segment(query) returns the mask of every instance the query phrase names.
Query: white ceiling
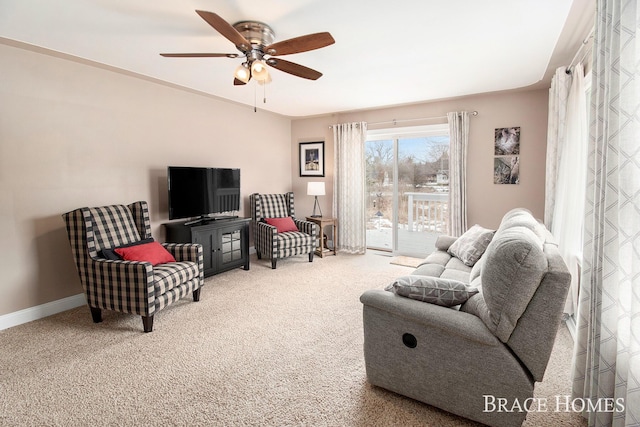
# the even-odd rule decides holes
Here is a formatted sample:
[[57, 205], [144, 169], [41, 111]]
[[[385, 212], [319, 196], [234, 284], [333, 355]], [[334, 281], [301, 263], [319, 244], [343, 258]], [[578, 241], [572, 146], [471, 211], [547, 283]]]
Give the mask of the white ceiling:
[[[589, 0], [295, 0], [0, 0], [0, 37], [44, 48], [153, 78], [251, 106], [258, 100], [258, 108], [293, 117], [307, 116], [412, 103], [529, 86], [543, 81], [554, 61], [570, 61], [584, 35], [583, 28], [576, 28], [579, 15], [592, 14]], [[276, 33], [275, 42], [311, 33], [329, 31], [336, 40], [335, 44], [318, 50], [281, 57], [324, 73], [320, 80], [310, 81], [271, 69], [272, 82], [266, 86], [266, 105], [262, 101], [264, 88], [253, 82], [243, 87], [233, 85], [233, 72], [243, 59], [213, 58], [163, 58], [160, 52], [203, 52], [238, 53], [232, 43], [218, 33], [195, 13], [196, 9], [214, 12], [232, 24], [242, 20], [257, 20], [269, 24]]]

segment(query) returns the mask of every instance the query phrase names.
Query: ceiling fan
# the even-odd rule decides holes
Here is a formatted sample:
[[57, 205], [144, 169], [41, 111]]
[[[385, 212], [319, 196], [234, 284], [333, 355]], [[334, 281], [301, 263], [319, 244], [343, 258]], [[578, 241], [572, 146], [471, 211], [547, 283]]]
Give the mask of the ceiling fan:
[[231, 25], [215, 13], [199, 10], [195, 10], [203, 19], [223, 36], [233, 43], [242, 54], [230, 53], [161, 53], [160, 55], [166, 57], [219, 57], [236, 58], [244, 55], [245, 61], [234, 72], [234, 85], [244, 85], [252, 78], [262, 84], [268, 83], [271, 79], [267, 69], [267, 65], [295, 76], [312, 80], [316, 80], [322, 76], [320, 72], [298, 64], [278, 58], [277, 56], [299, 53], [322, 48], [335, 43], [335, 41], [329, 32], [315, 33], [297, 37], [274, 43], [275, 32], [265, 23], [254, 21], [241, 21]]

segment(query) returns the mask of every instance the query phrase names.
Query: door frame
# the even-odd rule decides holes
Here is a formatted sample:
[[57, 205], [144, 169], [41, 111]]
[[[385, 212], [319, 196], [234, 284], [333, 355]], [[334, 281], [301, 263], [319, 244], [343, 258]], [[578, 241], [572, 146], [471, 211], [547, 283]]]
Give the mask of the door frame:
[[[403, 255], [399, 252], [398, 245], [398, 221], [399, 217], [398, 178], [398, 147], [400, 139], [417, 138], [423, 137], [449, 135], [449, 126], [447, 122], [437, 124], [391, 128], [373, 129], [368, 129], [365, 144], [370, 141], [383, 140], [393, 140], [393, 167], [392, 204], [393, 208], [392, 217], [392, 226], [391, 255]], [[386, 250], [382, 248], [371, 248], [374, 250]]]

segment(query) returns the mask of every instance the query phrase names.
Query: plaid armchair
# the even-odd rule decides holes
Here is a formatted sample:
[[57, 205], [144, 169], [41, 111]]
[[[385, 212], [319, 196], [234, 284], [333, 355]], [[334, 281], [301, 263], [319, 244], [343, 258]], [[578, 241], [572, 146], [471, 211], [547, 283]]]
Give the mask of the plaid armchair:
[[[272, 260], [272, 269], [276, 268], [277, 259], [304, 254], [309, 254], [309, 262], [312, 262], [316, 244], [316, 224], [295, 218], [294, 201], [293, 191], [285, 194], [261, 194], [255, 193], [250, 195], [250, 206], [252, 218], [252, 229], [255, 249], [259, 260], [264, 255]], [[264, 222], [264, 218], [283, 218], [292, 217], [299, 231], [278, 232], [277, 228]]]
[[199, 301], [201, 287], [204, 283], [202, 246], [198, 244], [184, 244], [166, 243], [162, 244], [178, 261], [154, 266], [149, 262], [110, 260], [101, 257], [101, 250], [141, 241], [151, 237], [151, 229], [147, 202], [141, 201], [128, 205], [115, 205], [91, 208], [85, 207], [63, 214], [72, 251], [80, 279], [94, 323], [102, 322], [102, 309], [134, 314], [142, 316], [144, 332], [152, 332], [154, 313], [193, 292], [193, 301]]

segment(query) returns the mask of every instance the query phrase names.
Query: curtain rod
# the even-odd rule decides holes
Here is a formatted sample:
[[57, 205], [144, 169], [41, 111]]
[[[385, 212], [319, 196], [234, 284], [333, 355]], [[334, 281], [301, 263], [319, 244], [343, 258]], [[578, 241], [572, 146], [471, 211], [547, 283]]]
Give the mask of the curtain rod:
[[[565, 73], [569, 74], [571, 73], [571, 69], [575, 64], [574, 63], [578, 57], [581, 52], [589, 42], [594, 36], [594, 31], [595, 27], [593, 28], [592, 28], [588, 35], [582, 42], [582, 43], [578, 49], [569, 65], [566, 69]], [[588, 52], [586, 52], [581, 58], [578, 62], [581, 62], [584, 58]]]
[[[392, 123], [394, 126], [402, 122], [407, 122], [427, 120], [444, 119], [448, 117], [445, 115], [443, 116], [438, 116], [428, 117], [409, 119], [393, 119], [388, 121], [372, 122], [368, 123], [368, 125], [374, 125], [387, 124]], [[473, 117], [478, 115], [478, 111], [474, 111], [470, 113]], [[329, 128], [332, 128], [336, 125], [330, 125]]]

